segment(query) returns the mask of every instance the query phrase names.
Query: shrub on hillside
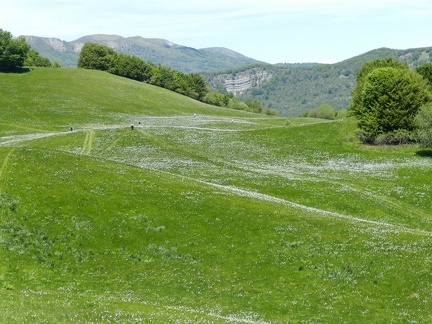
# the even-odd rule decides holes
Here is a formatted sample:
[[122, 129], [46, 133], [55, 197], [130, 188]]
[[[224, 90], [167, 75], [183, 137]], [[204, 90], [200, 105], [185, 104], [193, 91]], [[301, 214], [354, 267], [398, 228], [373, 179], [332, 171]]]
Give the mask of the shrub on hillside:
[[333, 107], [329, 104], [326, 103], [308, 111], [306, 115], [307, 117], [314, 118], [328, 119], [331, 120], [335, 119], [336, 113], [336, 112]]
[[414, 130], [414, 118], [419, 108], [426, 103], [432, 100], [432, 94], [430, 88], [425, 80], [417, 73], [407, 69], [390, 67], [384, 67], [375, 69], [367, 75], [364, 81], [361, 99], [361, 104], [352, 111], [354, 115], [358, 120], [358, 125], [361, 131], [363, 141], [367, 143], [388, 142], [405, 142], [407, 139], [406, 135]]
[[337, 111], [336, 115], [336, 119], [343, 119], [348, 117], [348, 113], [347, 109], [342, 109], [338, 111]]

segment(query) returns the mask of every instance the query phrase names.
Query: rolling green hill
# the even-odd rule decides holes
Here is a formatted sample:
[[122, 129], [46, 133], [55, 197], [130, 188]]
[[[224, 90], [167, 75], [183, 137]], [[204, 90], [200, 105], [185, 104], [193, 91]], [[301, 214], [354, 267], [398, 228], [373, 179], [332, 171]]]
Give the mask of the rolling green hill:
[[431, 153], [414, 147], [365, 147], [355, 140], [355, 122], [350, 119], [332, 122], [310, 119], [269, 117], [206, 105], [166, 90], [97, 71], [74, 69], [40, 69], [21, 74], [0, 74], [0, 313], [4, 322], [192, 323], [382, 322], [431, 322], [432, 280], [431, 270], [432, 227], [430, 177], [432, 170]]

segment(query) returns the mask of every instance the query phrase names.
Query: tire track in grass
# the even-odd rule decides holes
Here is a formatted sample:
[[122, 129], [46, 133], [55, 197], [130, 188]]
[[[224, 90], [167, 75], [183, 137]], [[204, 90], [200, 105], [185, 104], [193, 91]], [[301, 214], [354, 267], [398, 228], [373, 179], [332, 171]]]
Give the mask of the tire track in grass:
[[[402, 211], [408, 214], [415, 215], [424, 219], [429, 219], [430, 215], [419, 209], [411, 206], [407, 206], [393, 198], [379, 194], [351, 184], [348, 184], [342, 181], [337, 181], [323, 177], [312, 177], [299, 174], [296, 174], [296, 178], [311, 181], [317, 181], [343, 187], [362, 196], [366, 199], [382, 204], [386, 205], [389, 209], [394, 210]], [[232, 163], [219, 159], [199, 155], [200, 158], [212, 163], [221, 164], [240, 169], [261, 174], [269, 174], [279, 176], [285, 176], [281, 173], [266, 169], [257, 169], [257, 166], [251, 167], [244, 163]], [[343, 218], [349, 218], [358, 221], [368, 222], [374, 224], [382, 224], [388, 226], [392, 226], [403, 227], [403, 225], [397, 225], [380, 221], [369, 220], [351, 215], [345, 215], [337, 212], [324, 210], [314, 207], [305, 206], [294, 202], [289, 203], [297, 207], [302, 206], [302, 209], [308, 209], [317, 212], [321, 212], [327, 215], [331, 215]], [[155, 139], [153, 136], [141, 129], [138, 129], [147, 139], [158, 142], [158, 144], [162, 144], [160, 139]], [[197, 155], [196, 152], [191, 152], [182, 148], [175, 147], [177, 151], [181, 151], [189, 156]], [[282, 199], [278, 202], [286, 201], [284, 199], [262, 194], [268, 197], [272, 197], [275, 199]], [[171, 143], [168, 148], [173, 149], [174, 147]], [[201, 180], [195, 179], [197, 181]]]
[[123, 132], [112, 141], [111, 144], [106, 147], [102, 152], [103, 153], [111, 149], [116, 146], [119, 141], [124, 137], [126, 136], [127, 132], [123, 131], [125, 132]]
[[7, 178], [7, 171], [9, 161], [11, 156], [15, 150], [15, 148], [14, 148], [9, 151], [4, 160], [0, 169], [0, 193], [1, 195], [4, 191], [6, 186]]
[[[400, 211], [402, 211], [407, 214], [414, 215], [426, 219], [430, 219], [430, 214], [412, 206], [407, 206], [394, 198], [368, 190], [359, 186], [356, 186], [352, 183], [347, 184], [346, 181], [337, 181], [324, 177], [313, 177], [294, 172], [289, 173], [290, 179], [294, 178], [298, 180], [302, 180], [327, 183], [335, 186], [339, 186], [358, 194], [359, 195], [378, 203], [387, 205], [389, 209], [394, 209]], [[285, 177], [287, 173], [260, 168], [255, 165], [251, 166], [245, 163], [241, 163], [237, 161], [236, 167], [249, 172], [255, 172], [259, 174], [266, 174], [274, 176]], [[232, 165], [228, 162], [225, 163]]]
[[143, 129], [139, 128], [138, 131], [144, 138], [154, 145], [164, 150], [165, 150], [190, 157], [200, 161], [204, 160], [207, 161], [211, 161], [208, 157], [201, 155], [194, 150], [187, 149], [183, 146], [173, 144], [167, 141], [160, 137], [151, 134], [151, 133], [147, 132]]
[[232, 186], [227, 186], [199, 180], [195, 179], [191, 179], [210, 186], [216, 187], [225, 191], [229, 191], [237, 195], [247, 197], [253, 198], [265, 201], [272, 202], [285, 205], [286, 206], [310, 212], [324, 216], [334, 217], [351, 221], [364, 223], [374, 225], [389, 227], [406, 232], [416, 234], [421, 234], [429, 236], [432, 236], [432, 232], [420, 229], [411, 228], [401, 225], [388, 223], [384, 222], [365, 219], [345, 214], [330, 211], [308, 206], [304, 205], [280, 198], [257, 192], [239, 188]]
[[301, 204], [281, 198], [276, 197], [258, 192], [231, 186], [223, 185], [211, 182], [169, 172], [148, 168], [148, 169], [172, 176], [178, 177], [210, 186], [217, 188], [226, 192], [230, 192], [236, 195], [269, 202], [280, 204], [285, 206], [323, 216], [337, 218], [353, 222], [379, 226], [388, 228], [392, 228], [397, 231], [401, 231], [418, 235], [432, 236], [432, 232], [417, 228], [412, 228], [402, 225], [366, 219], [350, 215], [326, 210]]
[[83, 147], [80, 153], [82, 155], [86, 155], [90, 154], [91, 148], [92, 150], [93, 143], [95, 136], [95, 131], [93, 130], [88, 130], [90, 131], [86, 131], [86, 136], [84, 142]]
[[407, 206], [399, 201], [395, 198], [381, 194], [356, 186], [336, 182], [329, 180], [323, 180], [333, 184], [337, 184], [357, 193], [357, 194], [365, 196], [369, 199], [373, 201], [374, 199], [377, 203], [381, 203], [387, 205], [390, 209], [394, 209], [399, 211], [403, 211], [406, 214], [411, 215], [415, 215], [422, 218], [427, 219], [431, 218], [429, 214], [419, 209], [414, 206]]
[[1, 98], [3, 102], [8, 102], [16, 108], [25, 114], [29, 116], [33, 119], [39, 122], [43, 125], [45, 125], [43, 121], [30, 112], [29, 110], [22, 107], [10, 99], [5, 97], [5, 96], [0, 95], [0, 99]]
[[[357, 222], [361, 222], [389, 227], [393, 227], [411, 232], [420, 232], [428, 235], [432, 235], [432, 233], [421, 229], [414, 229], [401, 225], [388, 223], [380, 221], [375, 221], [331, 211], [319, 209], [319, 208], [308, 206], [276, 197], [256, 192], [204, 181], [199, 179], [189, 178], [192, 180], [214, 186], [223, 188], [240, 193], [244, 196], [256, 197], [263, 200], [276, 202], [320, 214], [330, 216], [352, 220]], [[297, 175], [298, 178], [326, 182], [335, 185], [342, 186], [353, 192], [366, 196], [367, 198], [381, 202], [393, 208], [416, 214], [417, 216], [425, 217], [430, 216], [420, 210], [411, 208], [406, 206], [392, 198], [377, 194], [373, 192], [362, 190], [364, 189], [353, 185], [324, 178], [313, 178], [302, 175]], [[135, 129], [143, 136], [155, 144], [157, 144], [164, 148], [175, 149], [188, 155], [192, 152], [168, 143], [140, 128]], [[240, 163], [241, 167], [237, 164], [233, 165], [222, 160], [199, 155], [198, 156], [202, 159], [215, 163], [222, 163], [226, 165], [230, 165], [242, 169], [261, 173], [263, 172], [281, 176], [280, 173], [267, 170], [261, 170], [257, 171], [256, 167], [252, 171], [247, 164]], [[95, 135], [93, 131], [89, 131], [86, 137], [85, 143], [81, 154], [88, 154], [91, 149], [93, 140]], [[127, 133], [125, 132], [114, 140], [106, 150], [113, 147]], [[175, 174], [158, 170], [160, 172], [167, 173], [171, 175]]]

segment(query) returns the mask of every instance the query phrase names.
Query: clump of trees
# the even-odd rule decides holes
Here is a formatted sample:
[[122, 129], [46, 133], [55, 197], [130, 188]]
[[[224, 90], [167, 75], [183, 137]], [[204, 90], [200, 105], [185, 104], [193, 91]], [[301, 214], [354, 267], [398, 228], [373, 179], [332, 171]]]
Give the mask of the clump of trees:
[[23, 66], [52, 67], [61, 67], [58, 62], [52, 64], [49, 59], [42, 56], [28, 45], [24, 38], [22, 37], [15, 39], [10, 32], [0, 29], [0, 71], [7, 72], [14, 71], [23, 67]]
[[236, 109], [275, 115], [277, 111], [263, 110], [261, 106], [257, 107], [257, 102], [251, 102], [250, 106], [246, 103], [242, 103], [237, 101], [232, 94], [223, 94], [210, 89], [203, 78], [197, 73], [186, 74], [167, 67], [156, 66], [137, 57], [116, 53], [113, 49], [106, 46], [94, 43], [86, 43], [81, 50], [78, 62], [78, 68], [92, 69], [106, 71], [113, 74], [162, 87], [190, 97], [197, 100], [214, 105]]
[[[357, 118], [360, 131], [359, 135], [363, 142], [374, 144], [400, 144], [409, 143], [415, 140], [415, 132], [416, 127], [415, 118], [421, 107], [432, 101], [432, 87], [421, 73], [410, 70], [407, 65], [391, 59], [384, 59], [365, 63], [357, 75], [357, 81], [352, 93], [352, 102], [348, 111]], [[427, 75], [428, 68], [419, 67], [418, 70]]]
[[49, 59], [40, 55], [39, 53], [32, 49], [30, 49], [24, 61], [24, 66], [30, 66], [45, 67], [49, 67], [53, 66]]
[[22, 67], [29, 51], [30, 51], [30, 46], [26, 42], [24, 38], [20, 38], [14, 39], [11, 33], [0, 28], [0, 71], [12, 71]]

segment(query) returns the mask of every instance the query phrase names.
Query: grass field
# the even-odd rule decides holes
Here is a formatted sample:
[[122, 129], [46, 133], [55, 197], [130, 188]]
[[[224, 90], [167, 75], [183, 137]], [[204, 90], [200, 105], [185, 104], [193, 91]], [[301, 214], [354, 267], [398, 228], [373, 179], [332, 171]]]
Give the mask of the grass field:
[[370, 147], [359, 144], [355, 137], [355, 120], [330, 121], [268, 117], [205, 105], [162, 89], [95, 71], [72, 69], [36, 69], [25, 74], [0, 74], [0, 322], [11, 323], [37, 322], [126, 323], [419, 323], [432, 322], [432, 198], [431, 194], [432, 164], [431, 154], [414, 146], [392, 147]]

